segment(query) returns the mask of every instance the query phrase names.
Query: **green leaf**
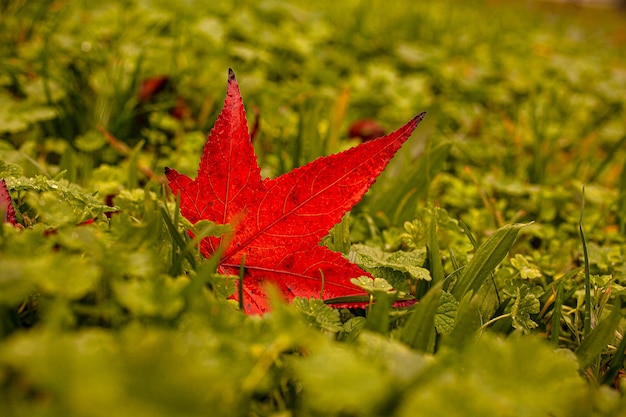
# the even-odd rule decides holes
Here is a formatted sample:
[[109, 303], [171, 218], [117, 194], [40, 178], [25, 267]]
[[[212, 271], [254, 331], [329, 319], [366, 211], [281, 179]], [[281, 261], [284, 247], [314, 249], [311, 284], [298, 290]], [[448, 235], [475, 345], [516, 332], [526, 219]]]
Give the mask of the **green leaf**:
[[315, 352], [301, 358], [293, 357], [289, 358], [290, 367], [294, 370], [294, 376], [303, 388], [298, 398], [302, 410], [313, 415], [327, 416], [334, 415], [378, 415], [377, 411], [383, 406], [388, 399], [394, 384], [390, 372], [384, 370], [384, 364], [367, 354], [357, 354], [349, 345], [328, 343], [317, 348]]
[[514, 268], [518, 269], [521, 278], [527, 279], [531, 279], [540, 278], [542, 275], [539, 269], [535, 266], [531, 265], [527, 258], [520, 254], [516, 254], [510, 261]]
[[184, 289], [189, 284], [189, 280], [181, 278], [175, 279], [164, 277], [155, 277], [151, 279], [136, 279], [115, 281], [112, 286], [116, 299], [135, 316], [140, 317], [160, 317], [168, 319], [172, 318], [181, 311], [184, 306], [184, 299], [182, 295]]
[[435, 319], [435, 326], [438, 333], [443, 335], [451, 333], [455, 327], [456, 322], [457, 310], [459, 303], [453, 295], [445, 291], [442, 292], [436, 312]]
[[30, 267], [33, 270], [41, 268], [40, 271], [45, 271], [45, 274], [40, 273], [36, 275], [39, 289], [44, 292], [59, 297], [70, 299], [77, 299], [82, 297], [92, 290], [95, 289], [101, 275], [101, 270], [92, 259], [73, 256], [66, 256], [58, 257], [50, 255], [48, 256], [43, 256], [33, 261]]
[[[156, 409], [156, 414], [197, 416], [206, 415], [207, 406], [216, 415], [244, 415], [249, 405], [249, 394], [242, 392], [242, 387], [257, 366], [260, 358], [253, 354], [246, 337], [233, 338], [231, 333], [220, 333], [208, 326], [187, 322], [185, 331], [134, 323], [112, 332], [102, 328], [90, 327], [71, 332], [58, 333], [45, 329], [19, 333], [0, 347], [0, 366], [4, 369], [12, 369], [16, 374], [32, 383], [32, 393], [51, 396], [45, 401], [23, 399], [24, 392], [16, 386], [12, 397], [17, 401], [14, 410], [26, 410], [28, 415], [44, 414], [53, 416], [106, 415], [128, 416], [129, 407], [149, 414]], [[245, 326], [244, 334], [259, 337], [253, 326]], [[219, 381], [218, 385], [207, 391], [202, 381]], [[263, 386], [258, 386], [258, 392], [265, 393]]]
[[350, 236], [350, 214], [349, 212], [345, 214], [341, 221], [333, 227], [329, 233], [329, 238], [323, 241], [330, 249], [335, 251], [340, 252], [346, 255], [350, 252], [351, 245]]
[[396, 290], [407, 293], [409, 292], [409, 282], [423, 280], [430, 281], [431, 278], [428, 270], [422, 267], [426, 258], [426, 251], [422, 249], [408, 252], [400, 251], [391, 253], [382, 251], [381, 249], [359, 244], [360, 245], [353, 245], [350, 252], [350, 259], [374, 276], [387, 280]]
[[0, 275], [0, 305], [5, 306], [16, 306], [23, 302], [27, 296], [35, 290], [36, 286], [34, 280], [24, 274], [24, 267], [22, 259], [14, 258], [7, 259], [0, 256], [0, 268], [3, 272]]
[[384, 266], [394, 270], [408, 273], [414, 280], [420, 280], [431, 281], [430, 271], [420, 266], [424, 264], [425, 254], [423, 250], [415, 250], [410, 252], [398, 251], [390, 254], [385, 261]]
[[66, 224], [75, 224], [101, 216], [105, 213], [114, 212], [117, 208], [108, 206], [100, 202], [91, 194], [84, 191], [77, 185], [62, 179], [58, 181], [48, 179], [42, 176], [37, 176], [33, 178], [6, 178], [7, 187], [12, 190], [27, 192], [26, 198], [29, 205], [35, 209], [40, 216], [40, 220], [49, 225], [56, 227]]
[[339, 333], [338, 340], [345, 342], [354, 342], [357, 338], [365, 326], [366, 320], [364, 317], [357, 316], [350, 319], [345, 323], [343, 325], [341, 332]]
[[372, 278], [365, 276], [357, 278], [352, 278], [350, 281], [355, 285], [361, 288], [373, 296], [369, 308], [365, 327], [370, 330], [383, 334], [387, 334], [389, 330], [389, 314], [396, 297], [397, 293], [387, 281], [381, 278]]
[[78, 149], [83, 151], [90, 152], [96, 151], [103, 148], [107, 143], [104, 137], [104, 135], [96, 130], [89, 130], [83, 134], [76, 137], [74, 143], [74, 144]]
[[532, 336], [497, 338], [489, 334], [485, 334], [479, 338], [470, 341], [460, 350], [449, 351], [436, 357], [436, 363], [427, 370], [427, 375], [405, 392], [405, 400], [395, 415], [400, 417], [420, 415], [433, 416], [546, 416], [564, 417], [574, 415], [592, 415], [586, 384], [577, 371], [577, 364], [572, 356], [562, 352], [556, 352], [542, 340]]
[[405, 383], [409, 382], [424, 371], [429, 362], [426, 355], [424, 355], [411, 349], [404, 344], [397, 341], [376, 333], [365, 331], [359, 335], [357, 342], [357, 353], [369, 359], [373, 362], [381, 362], [385, 369], [390, 372], [395, 383], [400, 382]]
[[479, 247], [469, 263], [464, 269], [451, 291], [454, 296], [459, 300], [469, 291], [476, 293], [490, 274], [504, 258], [515, 241], [519, 230], [528, 224], [513, 224], [511, 225], [506, 225], [499, 229], [482, 244]]
[[523, 285], [517, 288], [517, 292], [514, 304], [511, 310], [511, 315], [513, 327], [526, 333], [529, 333], [530, 331], [538, 326], [530, 317], [530, 315], [539, 313], [540, 309], [540, 303], [536, 296], [530, 292], [530, 290], [527, 285]]
[[312, 326], [329, 332], [335, 333], [344, 329], [340, 319], [340, 315], [338, 310], [332, 308], [325, 304], [323, 300], [313, 298], [309, 299], [299, 297], [295, 297], [292, 303], [300, 313], [304, 316], [306, 321]]
[[362, 276], [358, 278], [351, 278], [351, 283], [360, 288], [373, 295], [380, 294], [386, 294], [390, 292], [395, 292], [393, 287], [383, 278], [373, 278], [366, 276]]
[[14, 177], [18, 177], [22, 175], [23, 171], [22, 167], [20, 165], [14, 164], [4, 160], [0, 159], [0, 178]]
[[71, 300], [82, 298], [91, 291], [95, 289], [101, 276], [101, 269], [94, 259], [65, 253], [49, 253], [40, 255], [27, 261], [21, 260], [15, 256], [7, 257], [0, 257], [0, 267], [3, 271], [0, 275], [0, 304], [14, 305], [22, 301], [27, 295], [36, 290], [50, 296]]

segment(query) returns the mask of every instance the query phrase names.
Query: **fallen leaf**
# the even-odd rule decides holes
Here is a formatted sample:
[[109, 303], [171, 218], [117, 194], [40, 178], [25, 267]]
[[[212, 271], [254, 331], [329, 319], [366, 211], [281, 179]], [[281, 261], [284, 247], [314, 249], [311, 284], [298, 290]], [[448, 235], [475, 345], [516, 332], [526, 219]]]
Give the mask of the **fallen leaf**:
[[12, 204], [12, 200], [7, 188], [6, 183], [3, 178], [0, 182], [0, 216], [2, 216], [2, 221], [10, 224], [14, 226], [18, 225], [16, 218], [16, 214]]
[[234, 234], [228, 239], [208, 237], [201, 242], [201, 252], [208, 258], [223, 246], [218, 271], [224, 274], [238, 275], [245, 254], [245, 270], [243, 282], [244, 309], [247, 314], [258, 314], [268, 311], [269, 305], [263, 287], [268, 281], [277, 286], [288, 301], [297, 296], [329, 298], [366, 294], [350, 283], [350, 279], [369, 274], [350, 262], [341, 254], [318, 244], [328, 232], [363, 196], [402, 144], [406, 141], [426, 113], [421, 113], [395, 132], [334, 155], [323, 157], [274, 179], [262, 179], [250, 137], [240, 90], [233, 71], [229, 70], [227, 94], [223, 108], [206, 142], [200, 163], [198, 174], [195, 180], [166, 167], [166, 174], [173, 194], [180, 194], [181, 212], [192, 224], [205, 219], [220, 224], [232, 223]]
[[360, 138], [362, 142], [365, 142], [384, 136], [385, 132], [378, 122], [370, 119], [361, 119], [356, 121], [351, 124], [348, 133], [349, 137], [356, 137]]
[[165, 90], [170, 81], [169, 77], [165, 75], [158, 75], [147, 78], [142, 81], [138, 95], [138, 101], [143, 103], [148, 101], [156, 95], [161, 92]]

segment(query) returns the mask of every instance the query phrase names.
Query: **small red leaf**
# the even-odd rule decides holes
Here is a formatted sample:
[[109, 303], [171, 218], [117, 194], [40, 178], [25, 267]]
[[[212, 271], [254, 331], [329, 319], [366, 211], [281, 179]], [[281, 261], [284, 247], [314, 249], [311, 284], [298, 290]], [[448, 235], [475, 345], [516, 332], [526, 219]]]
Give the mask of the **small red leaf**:
[[377, 138], [385, 135], [385, 131], [379, 123], [371, 119], [361, 119], [356, 121], [351, 124], [348, 133], [350, 137], [356, 137], [360, 138], [362, 142], [366, 142]]
[[[424, 113], [417, 116], [395, 132], [338, 154], [323, 157], [277, 178], [262, 180], [248, 131], [243, 104], [234, 74], [230, 69], [227, 92], [224, 107], [208, 137], [201, 160], [197, 178], [193, 180], [171, 169], [165, 169], [172, 191], [181, 196], [181, 213], [193, 223], [205, 219], [221, 224], [234, 222], [235, 233], [223, 252], [218, 269], [223, 273], [237, 275], [242, 259], [245, 254], [244, 307], [247, 314], [258, 314], [268, 310], [267, 300], [262, 287], [267, 281], [275, 284], [289, 301], [296, 296], [331, 298], [365, 294], [350, 283], [350, 278], [368, 274], [339, 254], [319, 245], [320, 241], [335, 223], [360, 200], [402, 144], [406, 141], [423, 117]], [[216, 252], [221, 242], [219, 238], [205, 238], [200, 247], [204, 255], [209, 256]]]
[[157, 94], [165, 89], [170, 80], [168, 76], [164, 75], [159, 75], [144, 79], [141, 84], [139, 93], [138, 94], [138, 98], [139, 102], [145, 102], [149, 100]]
[[3, 217], [3, 222], [8, 223], [14, 226], [18, 225], [16, 218], [16, 214], [12, 204], [12, 200], [7, 188], [6, 183], [3, 178], [0, 182], [0, 213]]

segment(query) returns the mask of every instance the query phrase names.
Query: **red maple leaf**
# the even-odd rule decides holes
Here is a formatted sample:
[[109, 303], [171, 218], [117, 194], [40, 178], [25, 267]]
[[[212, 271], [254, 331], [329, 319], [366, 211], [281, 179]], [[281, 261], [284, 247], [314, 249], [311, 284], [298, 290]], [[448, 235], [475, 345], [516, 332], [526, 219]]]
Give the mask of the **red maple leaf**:
[[[426, 113], [419, 114], [395, 132], [334, 155], [323, 157], [274, 179], [262, 179], [248, 130], [243, 103], [234, 73], [229, 69], [227, 95], [223, 108], [207, 140], [201, 159], [197, 178], [193, 180], [171, 169], [165, 168], [171, 190], [180, 196], [181, 213], [192, 223], [205, 219], [220, 224], [233, 223], [234, 233], [223, 250], [218, 269], [221, 273], [238, 275], [243, 256], [245, 255], [245, 272], [243, 281], [244, 309], [247, 314], [259, 314], [268, 311], [268, 302], [262, 287], [267, 281], [276, 285], [287, 299], [291, 300], [296, 296], [330, 298], [365, 294], [350, 283], [350, 279], [368, 274], [340, 254], [318, 244], [328, 232], [363, 196], [402, 144], [406, 141]], [[201, 252], [207, 257], [218, 251], [222, 238], [205, 238], [201, 244]]]
[[14, 226], [18, 225], [16, 218], [16, 214], [12, 204], [12, 200], [7, 188], [6, 183], [3, 178], [0, 182], [0, 215], [3, 222], [8, 223]]

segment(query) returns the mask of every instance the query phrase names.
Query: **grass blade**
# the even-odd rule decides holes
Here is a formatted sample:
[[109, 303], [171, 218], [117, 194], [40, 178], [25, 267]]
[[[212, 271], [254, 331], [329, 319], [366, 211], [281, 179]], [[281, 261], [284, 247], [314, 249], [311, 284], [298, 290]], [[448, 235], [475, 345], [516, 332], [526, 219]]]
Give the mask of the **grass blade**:
[[243, 300], [244, 296], [243, 289], [244, 285], [243, 278], [244, 280], [245, 264], [245, 254], [243, 254], [241, 260], [240, 268], [239, 272], [238, 289], [238, 302], [240, 311], [245, 311], [244, 309], [244, 305]]
[[552, 316], [551, 323], [551, 329], [550, 338], [553, 345], [557, 348], [560, 334], [560, 322], [562, 315], [562, 307], [564, 299], [563, 294], [563, 284], [565, 280], [560, 279], [557, 285], [555, 298]]
[[626, 347], [626, 338], [622, 334], [622, 339], [619, 345], [615, 354], [611, 360], [609, 370], [604, 374], [602, 382], [605, 384], [610, 384], [615, 378], [618, 374], [620, 370], [624, 367], [623, 363], [625, 355]]
[[583, 327], [583, 337], [588, 336], [591, 330], [591, 293], [590, 289], [591, 285], [590, 283], [589, 260], [588, 251], [583, 226], [583, 220], [585, 200], [584, 193], [584, 186], [582, 192], [581, 212], [579, 224], [579, 232], [582, 244], [584, 259], [585, 290], [585, 305]]
[[[197, 269], [196, 261], [192, 253], [191, 253], [186, 250], [187, 242], [179, 232], [176, 225], [173, 222], [165, 206], [161, 206], [160, 209], [160, 213], [163, 220], [171, 237], [173, 246], [172, 251], [173, 256], [172, 265], [169, 272], [173, 275], [177, 275], [182, 269], [181, 261], [183, 257], [189, 262], [193, 269]], [[177, 206], [175, 212], [176, 214], [179, 210], [178, 206], [179, 202], [177, 199]], [[179, 251], [180, 255], [177, 254]]]
[[619, 230], [622, 235], [626, 235], [626, 160], [622, 168], [622, 172], [620, 176], [619, 185], [619, 190], [617, 198], [617, 212], [619, 216]]
[[431, 219], [427, 245], [427, 253], [433, 284], [436, 284], [444, 281], [445, 275], [441, 258], [437, 234], [437, 210], [436, 207], [433, 211], [433, 215]]
[[593, 364], [594, 362], [602, 353], [609, 343], [613, 341], [615, 332], [620, 322], [622, 316], [621, 311], [621, 301], [617, 299], [609, 316], [600, 322], [583, 340], [576, 352], [579, 362], [580, 369], [584, 370]]
[[400, 339], [414, 349], [420, 351], [428, 353], [432, 353], [434, 349], [435, 326], [434, 324], [436, 311], [438, 307], [440, 298], [442, 291], [442, 283], [438, 283], [429, 290], [429, 291], [414, 308], [402, 331]]
[[465, 223], [461, 220], [459, 220], [459, 225], [463, 230], [475, 250], [478, 249], [479, 245], [466, 223]]
[[450, 334], [443, 337], [442, 341], [445, 345], [455, 349], [460, 349], [464, 346], [475, 336], [476, 336], [482, 325], [480, 310], [480, 301], [473, 298], [473, 293], [469, 292], [460, 301], [457, 309], [456, 322], [454, 329]]
[[391, 294], [377, 293], [374, 297], [375, 302], [371, 305], [365, 326], [366, 329], [385, 335], [388, 335], [390, 326], [389, 313], [395, 299], [395, 294]]
[[454, 296], [460, 301], [468, 291], [477, 292], [485, 280], [496, 267], [504, 258], [515, 241], [518, 233], [526, 224], [513, 224], [506, 225], [499, 229], [482, 244], [477, 250], [473, 258], [464, 269], [451, 291]]
[[451, 147], [451, 143], [442, 143], [435, 146], [429, 147], [422, 156], [417, 159], [410, 169], [404, 170], [402, 176], [391, 177], [390, 172], [380, 179], [372, 188], [368, 202], [368, 206], [371, 213], [385, 213], [389, 215], [391, 225], [400, 225], [405, 221], [409, 221], [415, 218], [417, 201], [427, 194], [431, 181], [442, 168], [448, 156]]

